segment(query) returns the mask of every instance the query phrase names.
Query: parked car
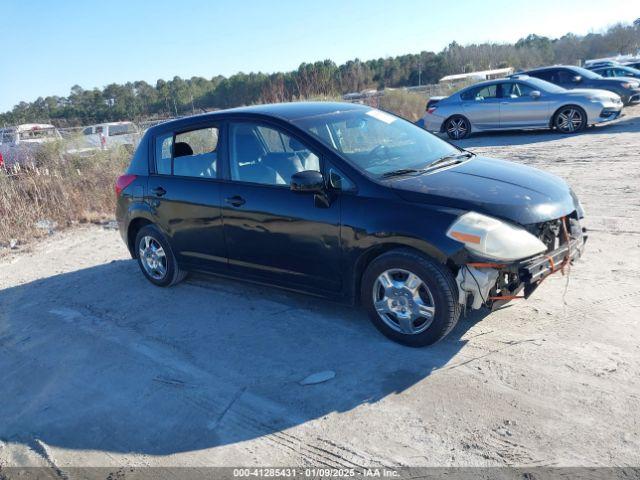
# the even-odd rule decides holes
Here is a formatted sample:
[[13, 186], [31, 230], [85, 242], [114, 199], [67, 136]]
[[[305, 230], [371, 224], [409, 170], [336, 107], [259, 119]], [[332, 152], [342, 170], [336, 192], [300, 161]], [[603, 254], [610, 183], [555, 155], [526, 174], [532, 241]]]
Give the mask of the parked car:
[[640, 70], [631, 67], [620, 65], [615, 66], [601, 66], [589, 68], [592, 71], [606, 78], [619, 77], [631, 77], [636, 79], [640, 78]]
[[53, 125], [47, 124], [23, 124], [11, 127], [0, 129], [0, 165], [6, 168], [18, 165], [28, 167], [37, 166], [39, 153], [45, 144], [51, 142], [61, 139], [60, 133]]
[[416, 347], [431, 344], [446, 335], [454, 326], [463, 308], [496, 308], [521, 292], [528, 298], [543, 279], [581, 255], [585, 238], [580, 223], [583, 213], [577, 198], [564, 181], [552, 175], [523, 165], [480, 157], [454, 146], [398, 117], [357, 104], [303, 102], [239, 108], [175, 120], [151, 127], [143, 137], [125, 174], [116, 179], [117, 210], [116, 215], [122, 238], [146, 278], [155, 285], [165, 287], [180, 282], [188, 271], [201, 271], [263, 283], [363, 305], [376, 328], [393, 340]]
[[140, 133], [138, 128], [133, 122], [110, 122], [89, 126], [83, 129], [82, 133], [85, 137], [87, 145], [91, 148], [96, 148], [107, 149], [119, 146], [125, 146], [133, 149], [137, 144]]
[[625, 105], [633, 104], [640, 102], [640, 82], [636, 79], [627, 77], [605, 78], [596, 73], [584, 68], [572, 66], [561, 66], [546, 67], [527, 71], [523, 73], [555, 84], [567, 89], [585, 89], [583, 88], [608, 90], [619, 95]]
[[524, 75], [515, 75], [507, 79], [492, 80], [475, 84], [429, 105], [424, 117], [424, 129], [435, 132], [446, 132], [450, 139], [462, 139], [474, 132], [517, 129], [554, 128], [563, 133], [572, 133], [582, 130], [585, 126], [613, 120], [619, 116], [623, 106], [619, 96], [606, 90], [567, 90], [551, 83]]
[[614, 60], [590, 60], [585, 62], [584, 67], [584, 68], [591, 69], [599, 67], [608, 66], [617, 66], [621, 65], [618, 61]]

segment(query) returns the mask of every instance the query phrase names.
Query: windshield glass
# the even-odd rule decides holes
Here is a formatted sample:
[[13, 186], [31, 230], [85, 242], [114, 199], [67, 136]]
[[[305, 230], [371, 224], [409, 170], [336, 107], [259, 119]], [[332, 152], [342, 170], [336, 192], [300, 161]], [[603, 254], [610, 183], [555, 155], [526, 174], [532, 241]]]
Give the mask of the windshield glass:
[[116, 125], [109, 125], [109, 136], [113, 136], [129, 134], [136, 133], [136, 128], [134, 124], [120, 124]]
[[423, 169], [432, 162], [448, 155], [455, 155], [461, 153], [458, 149], [424, 130], [409, 122], [379, 110], [372, 109], [368, 110], [358, 109], [302, 118], [291, 122], [314, 136], [346, 159], [358, 169], [373, 176], [382, 176], [387, 173], [403, 169]]
[[598, 74], [594, 72], [581, 67], [572, 67], [571, 70], [577, 75], [579, 75], [585, 78], [594, 79], [603, 78]]
[[37, 127], [30, 130], [23, 131], [19, 133], [20, 139], [23, 140], [39, 139], [48, 138], [57, 138], [56, 131], [54, 128], [39, 128]]
[[547, 81], [537, 78], [531, 77], [526, 80], [526, 83], [535, 88], [539, 90], [545, 91], [551, 93], [561, 93], [566, 91], [566, 89]]

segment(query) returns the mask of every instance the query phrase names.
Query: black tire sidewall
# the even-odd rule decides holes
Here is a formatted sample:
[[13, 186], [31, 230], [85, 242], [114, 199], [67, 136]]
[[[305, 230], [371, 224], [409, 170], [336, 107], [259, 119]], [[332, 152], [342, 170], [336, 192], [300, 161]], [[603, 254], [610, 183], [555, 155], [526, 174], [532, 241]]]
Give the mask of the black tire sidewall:
[[[176, 274], [177, 264], [171, 248], [165, 237], [159, 229], [153, 225], [147, 225], [140, 229], [136, 236], [135, 245], [136, 258], [140, 269], [146, 278], [155, 285], [163, 287], [171, 285]], [[165, 276], [160, 280], [151, 277], [146, 271], [143, 265], [139, 253], [141, 239], [146, 236], [150, 236], [156, 240], [162, 247], [165, 253], [167, 261], [167, 268]]]
[[[457, 287], [452, 275], [443, 267], [425, 256], [412, 252], [398, 251], [385, 254], [373, 261], [364, 273], [361, 284], [361, 302], [375, 327], [387, 337], [401, 344], [413, 347], [421, 347], [433, 344], [445, 336], [455, 325], [458, 319], [460, 311], [458, 300]], [[394, 268], [405, 269], [419, 276], [431, 291], [436, 309], [435, 317], [431, 325], [423, 333], [410, 335], [395, 331], [382, 320], [375, 309], [373, 301], [373, 285], [379, 275], [383, 272]]]

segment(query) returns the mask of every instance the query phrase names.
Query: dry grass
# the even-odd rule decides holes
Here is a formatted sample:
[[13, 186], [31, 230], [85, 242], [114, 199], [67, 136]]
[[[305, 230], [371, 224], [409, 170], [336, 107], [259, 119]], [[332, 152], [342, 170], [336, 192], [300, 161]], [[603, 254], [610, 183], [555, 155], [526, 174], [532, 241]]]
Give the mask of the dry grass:
[[424, 115], [425, 107], [428, 99], [423, 95], [401, 90], [393, 90], [391, 91], [385, 91], [384, 95], [380, 97], [379, 104], [381, 109], [394, 113], [399, 116], [408, 120], [414, 122]]
[[0, 244], [8, 244], [12, 239], [23, 243], [48, 233], [47, 224], [55, 223], [59, 229], [77, 222], [86, 222], [112, 217], [115, 207], [114, 181], [117, 176], [125, 169], [130, 157], [123, 149], [108, 151], [99, 151], [87, 157], [70, 156], [65, 154], [64, 142], [52, 143], [40, 152], [36, 168], [13, 171], [0, 170]]

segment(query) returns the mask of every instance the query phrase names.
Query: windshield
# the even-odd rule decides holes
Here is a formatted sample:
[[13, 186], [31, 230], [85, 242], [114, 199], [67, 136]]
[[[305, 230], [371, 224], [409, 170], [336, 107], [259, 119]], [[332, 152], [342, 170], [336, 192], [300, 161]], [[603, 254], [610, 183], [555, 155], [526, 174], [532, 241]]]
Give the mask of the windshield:
[[590, 70], [580, 67], [572, 67], [571, 70], [577, 74], [575, 75], [579, 75], [583, 77], [583, 78], [594, 79], [602, 78], [602, 76]]
[[526, 80], [526, 83], [535, 88], [539, 90], [545, 91], [551, 93], [561, 93], [566, 91], [566, 89], [547, 81], [537, 78], [531, 77]]
[[313, 135], [330, 148], [345, 158], [358, 169], [373, 176], [383, 176], [390, 172], [407, 169], [423, 169], [434, 161], [446, 156], [460, 154], [460, 150], [417, 126], [407, 121], [376, 109], [364, 110], [357, 109], [297, 119], [291, 122]]
[[120, 124], [116, 125], [109, 125], [109, 136], [113, 136], [129, 134], [136, 133], [136, 128], [134, 124]]
[[55, 138], [57, 137], [55, 128], [39, 128], [37, 127], [30, 130], [23, 131], [19, 133], [20, 140], [27, 140], [49, 138]]

